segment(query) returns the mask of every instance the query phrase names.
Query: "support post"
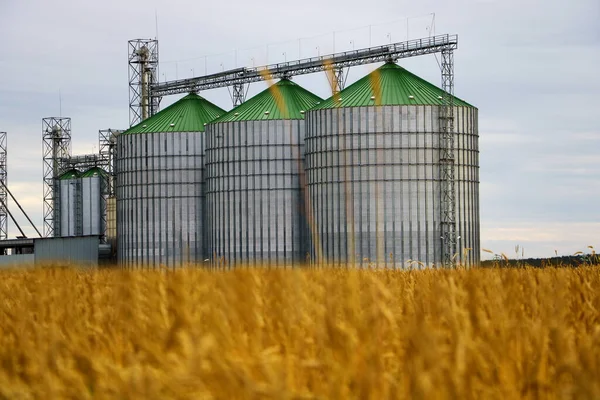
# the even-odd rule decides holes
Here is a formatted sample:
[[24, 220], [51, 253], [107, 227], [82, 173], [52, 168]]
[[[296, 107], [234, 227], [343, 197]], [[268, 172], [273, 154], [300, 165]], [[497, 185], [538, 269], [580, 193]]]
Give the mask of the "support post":
[[330, 84], [332, 95], [336, 95], [345, 88], [345, 85], [348, 72], [349, 69], [344, 70], [344, 68], [340, 67], [335, 67], [330, 71], [333, 73], [328, 74], [328, 79]]
[[233, 107], [236, 107], [242, 104], [245, 100], [247, 88], [248, 84], [239, 83], [237, 83], [233, 85], [233, 91], [232, 95]]

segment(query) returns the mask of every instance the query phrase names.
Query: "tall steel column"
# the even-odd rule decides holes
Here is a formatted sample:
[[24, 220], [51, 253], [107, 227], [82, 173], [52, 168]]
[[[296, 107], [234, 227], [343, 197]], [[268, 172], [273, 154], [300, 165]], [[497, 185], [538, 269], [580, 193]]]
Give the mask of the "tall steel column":
[[55, 226], [58, 219], [58, 215], [59, 208], [54, 197], [54, 188], [56, 179], [62, 171], [64, 160], [70, 157], [71, 151], [71, 119], [66, 117], [49, 117], [42, 119], [43, 149], [43, 171], [44, 187], [43, 192], [44, 208], [43, 212], [44, 224], [44, 236], [49, 237], [54, 236], [58, 231]]
[[7, 183], [7, 132], [0, 132], [0, 182], [3, 184], [0, 184], [0, 240], [4, 240], [8, 238], [8, 228], [7, 211], [6, 207], [7, 203], [7, 189], [6, 191]]
[[160, 98], [151, 96], [151, 86], [158, 83], [158, 41], [151, 39], [137, 39], [128, 41], [129, 85], [129, 105], [130, 127], [153, 115], [158, 111]]
[[457, 248], [456, 217], [455, 169], [454, 103], [454, 63], [452, 50], [445, 50], [441, 52], [442, 56], [441, 66], [443, 95], [440, 110], [440, 124], [442, 135], [441, 139], [440, 160], [441, 202], [441, 232], [443, 261], [445, 267], [455, 267]]

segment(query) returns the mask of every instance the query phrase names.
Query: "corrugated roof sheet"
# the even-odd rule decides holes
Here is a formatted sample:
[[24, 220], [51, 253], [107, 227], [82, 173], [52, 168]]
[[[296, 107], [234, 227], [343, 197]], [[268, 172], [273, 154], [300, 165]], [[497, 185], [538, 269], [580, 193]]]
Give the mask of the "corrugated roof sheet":
[[[443, 90], [406, 70], [394, 63], [389, 62], [346, 88], [336, 95], [331, 97], [312, 109], [319, 109], [343, 107], [353, 107], [383, 105], [442, 105], [442, 98]], [[456, 106], [474, 107], [455, 96], [454, 101]]]
[[93, 177], [99, 175], [105, 175], [106, 173], [104, 170], [98, 167], [94, 167], [89, 169], [82, 174], [81, 173], [81, 177]]
[[322, 99], [288, 79], [283, 79], [240, 105], [214, 121], [212, 123], [236, 121], [298, 119], [304, 119], [304, 112], [323, 100]]
[[58, 178], [60, 180], [64, 180], [76, 178], [80, 176], [80, 173], [75, 169], [71, 169], [61, 174]]
[[215, 119], [221, 115], [225, 114], [225, 111], [217, 106], [198, 95], [194, 93], [191, 93], [156, 114], [125, 131], [124, 134], [152, 133], [163, 132], [201, 132], [205, 130], [205, 124]]

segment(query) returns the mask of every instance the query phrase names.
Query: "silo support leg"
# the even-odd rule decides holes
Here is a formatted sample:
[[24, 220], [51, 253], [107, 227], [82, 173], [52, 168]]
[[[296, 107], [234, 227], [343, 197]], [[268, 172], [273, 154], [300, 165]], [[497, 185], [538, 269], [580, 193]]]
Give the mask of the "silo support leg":
[[239, 83], [234, 85], [233, 86], [233, 94], [232, 92], [233, 107], [236, 107], [242, 104], [245, 100], [247, 89], [248, 84]]

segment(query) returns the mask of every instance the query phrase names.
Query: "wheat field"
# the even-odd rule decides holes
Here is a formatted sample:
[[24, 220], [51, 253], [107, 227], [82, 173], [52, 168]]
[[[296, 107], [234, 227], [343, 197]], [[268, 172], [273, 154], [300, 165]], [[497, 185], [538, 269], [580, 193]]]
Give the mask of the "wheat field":
[[182, 269], [177, 271], [88, 269], [51, 267], [0, 271], [0, 399], [351, 399], [507, 399], [600, 398], [600, 267], [394, 271], [335, 268], [249, 268], [230, 270]]

